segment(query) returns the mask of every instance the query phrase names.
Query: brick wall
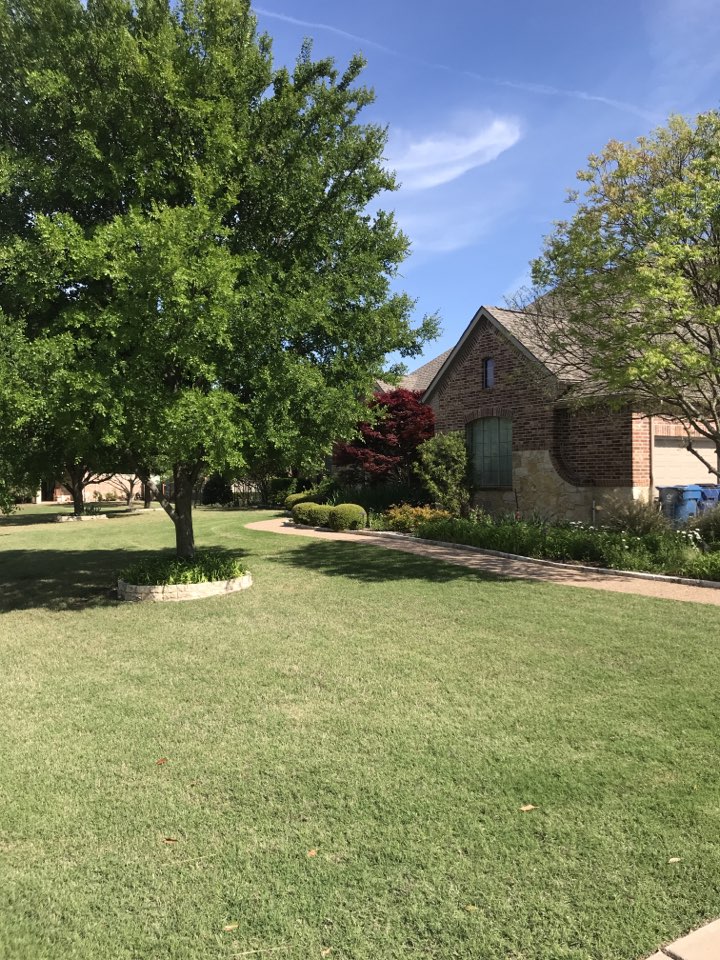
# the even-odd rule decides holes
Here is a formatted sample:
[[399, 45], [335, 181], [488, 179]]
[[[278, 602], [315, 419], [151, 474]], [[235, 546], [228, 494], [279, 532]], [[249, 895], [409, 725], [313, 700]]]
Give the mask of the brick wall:
[[[628, 411], [622, 412], [601, 409], [576, 411], [555, 404], [552, 381], [544, 377], [539, 367], [527, 358], [489, 321], [482, 318], [432, 398], [438, 431], [463, 430], [466, 423], [483, 416], [504, 416], [513, 420], [513, 451], [550, 451], [552, 462], [562, 479], [576, 486], [633, 487], [649, 485], [650, 459], [650, 439], [648, 421]], [[483, 360], [489, 357], [495, 359], [495, 386], [485, 390], [482, 382]]]

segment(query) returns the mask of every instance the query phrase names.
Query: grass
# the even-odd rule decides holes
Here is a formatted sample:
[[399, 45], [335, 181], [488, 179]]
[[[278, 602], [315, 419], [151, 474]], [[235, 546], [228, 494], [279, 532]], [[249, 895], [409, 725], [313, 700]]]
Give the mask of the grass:
[[55, 524], [0, 521], [0, 955], [15, 960], [154, 960], [462, 958], [477, 960], [633, 960], [720, 913], [718, 608], [526, 582], [487, 579], [467, 570], [362, 544], [325, 542], [244, 530], [253, 514], [199, 511], [196, 537], [204, 547], [229, 549], [254, 574], [254, 587], [240, 594], [185, 604], [119, 604], [110, 592], [117, 570], [172, 542], [172, 526], [164, 514], [118, 515], [101, 524]]

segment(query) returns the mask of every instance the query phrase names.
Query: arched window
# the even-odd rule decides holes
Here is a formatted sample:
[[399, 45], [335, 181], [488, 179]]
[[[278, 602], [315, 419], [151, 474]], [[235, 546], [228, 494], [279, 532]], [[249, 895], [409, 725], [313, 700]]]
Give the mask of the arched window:
[[473, 485], [477, 488], [512, 488], [512, 420], [505, 418], [487, 417], [473, 421], [466, 426], [466, 434]]

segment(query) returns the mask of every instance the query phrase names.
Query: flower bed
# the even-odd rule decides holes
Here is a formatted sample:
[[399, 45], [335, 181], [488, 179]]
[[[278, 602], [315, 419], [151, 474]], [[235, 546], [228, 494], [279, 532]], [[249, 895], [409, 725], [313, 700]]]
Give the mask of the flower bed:
[[158, 557], [140, 561], [122, 571], [118, 580], [118, 595], [120, 599], [139, 601], [173, 601], [195, 599], [235, 592], [249, 588], [252, 584], [252, 578], [237, 559], [221, 553], [207, 551], [198, 554], [191, 562], [172, 557]]
[[588, 526], [578, 523], [554, 524], [531, 520], [497, 518], [481, 515], [471, 519], [457, 518], [429, 520], [417, 528], [419, 538], [466, 545], [538, 559], [579, 563], [616, 570], [645, 572], [707, 580], [720, 581], [720, 550], [704, 553], [699, 533], [694, 530], [671, 530], [639, 536]]

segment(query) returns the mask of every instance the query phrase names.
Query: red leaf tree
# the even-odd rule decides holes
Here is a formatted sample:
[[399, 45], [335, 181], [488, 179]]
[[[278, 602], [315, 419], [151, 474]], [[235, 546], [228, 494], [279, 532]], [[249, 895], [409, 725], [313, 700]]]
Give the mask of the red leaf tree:
[[337, 444], [334, 453], [334, 463], [349, 479], [374, 483], [389, 481], [410, 482], [412, 478], [412, 467], [417, 457], [417, 449], [420, 444], [434, 435], [435, 418], [432, 408], [421, 402], [422, 392], [403, 389], [397, 389], [389, 391], [377, 393], [368, 404], [375, 415], [371, 421], [358, 424], [358, 439], [350, 443]]

